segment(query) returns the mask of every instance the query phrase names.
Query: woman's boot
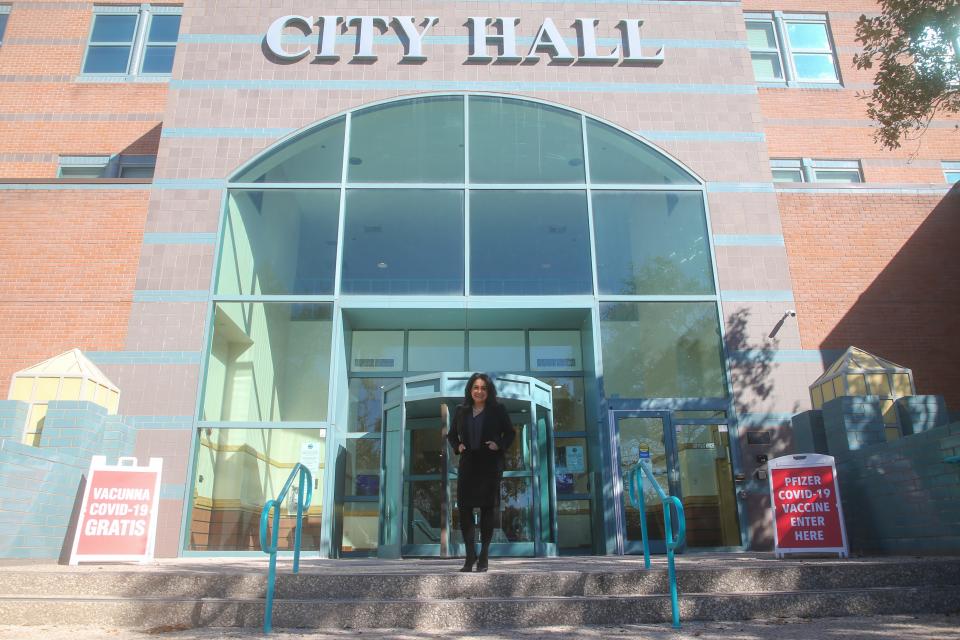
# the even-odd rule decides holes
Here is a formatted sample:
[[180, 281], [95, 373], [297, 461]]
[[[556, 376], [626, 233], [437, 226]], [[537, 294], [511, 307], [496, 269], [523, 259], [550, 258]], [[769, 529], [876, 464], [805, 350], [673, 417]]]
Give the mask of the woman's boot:
[[476, 572], [486, 572], [488, 569], [488, 557], [490, 544], [490, 540], [483, 540], [481, 547], [481, 551], [477, 565]]
[[[464, 566], [458, 571], [463, 572], [472, 572], [473, 566], [477, 561], [475, 545], [472, 540], [465, 544], [466, 548], [466, 556]], [[480, 570], [478, 565], [478, 571]]]

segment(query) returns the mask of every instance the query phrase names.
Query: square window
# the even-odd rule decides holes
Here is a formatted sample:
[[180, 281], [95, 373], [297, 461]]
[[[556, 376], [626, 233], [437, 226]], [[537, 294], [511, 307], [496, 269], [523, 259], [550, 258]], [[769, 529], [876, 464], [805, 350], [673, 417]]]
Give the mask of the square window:
[[771, 159], [771, 172], [774, 182], [785, 183], [819, 182], [826, 183], [863, 183], [862, 171], [858, 161], [836, 160], [820, 160], [805, 158], [801, 159]]
[[800, 183], [804, 182], [802, 171], [798, 167], [797, 169], [783, 168], [775, 168], [771, 170], [774, 182], [779, 182]]
[[171, 72], [180, 23], [180, 7], [142, 5], [138, 7], [118, 6], [95, 6], [88, 45], [82, 69], [83, 74], [136, 75], [167, 75]]
[[771, 159], [771, 172], [774, 182], [793, 183], [802, 183], [808, 181], [802, 168], [802, 161], [799, 159]]
[[133, 178], [148, 179], [153, 178], [155, 169], [156, 160], [156, 156], [121, 156], [119, 162], [118, 177], [123, 178]]
[[755, 76], [758, 81], [765, 81], [776, 82], [784, 80], [779, 45], [773, 20], [748, 20], [746, 23], [748, 40]]
[[960, 162], [942, 162], [942, 168], [946, 182], [951, 185], [960, 182]]
[[201, 419], [213, 421], [260, 422], [318, 422], [327, 420], [328, 395], [333, 319], [333, 307], [329, 304], [300, 303], [218, 302], [213, 312], [212, 335], [206, 360]]
[[808, 163], [812, 170], [813, 180], [817, 182], [834, 183], [863, 183], [862, 172], [858, 161], [834, 160], [809, 160]]
[[653, 192], [601, 191], [592, 194], [597, 257], [597, 274], [599, 290], [603, 294], [626, 295], [684, 295], [709, 294], [715, 291], [708, 241], [709, 233], [707, 226], [703, 197], [700, 193], [668, 192]]
[[[515, 191], [477, 190], [470, 193], [471, 293], [475, 295], [544, 295], [589, 294], [593, 291], [591, 268], [590, 240], [586, 194], [582, 191]], [[502, 229], [511, 229], [511, 234], [504, 234]]]
[[155, 169], [153, 165], [147, 166], [141, 166], [137, 165], [131, 166], [127, 166], [121, 165], [119, 175], [120, 178], [153, 178]]
[[836, 63], [836, 56], [825, 15], [813, 14], [748, 14], [746, 20], [747, 40], [757, 82], [817, 83], [840, 83]]
[[0, 6], [0, 45], [2, 45], [3, 40], [5, 31], [9, 16], [10, 8], [9, 6]]
[[79, 178], [96, 179], [109, 177], [110, 158], [107, 156], [60, 156], [57, 177], [62, 178]]
[[341, 289], [343, 293], [362, 294], [462, 294], [464, 289], [464, 197], [462, 191], [419, 189], [353, 189], [346, 193]]
[[862, 179], [858, 170], [819, 169], [815, 169], [816, 182], [845, 183], [861, 183]]

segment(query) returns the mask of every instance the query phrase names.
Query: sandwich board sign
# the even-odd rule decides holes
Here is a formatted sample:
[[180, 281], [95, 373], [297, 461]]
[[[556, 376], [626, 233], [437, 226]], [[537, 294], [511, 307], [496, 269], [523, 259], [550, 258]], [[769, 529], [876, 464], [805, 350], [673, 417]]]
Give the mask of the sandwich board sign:
[[94, 456], [91, 461], [70, 559], [70, 565], [86, 562], [136, 561], [144, 563], [153, 560], [162, 466], [162, 458], [150, 458], [148, 466], [138, 466], [136, 457], [120, 457], [116, 465], [108, 465], [105, 456]]
[[776, 557], [783, 558], [786, 553], [836, 553], [842, 558], [848, 556], [848, 547], [836, 475], [835, 461], [832, 456], [817, 454], [799, 454], [780, 457], [768, 461], [768, 474], [773, 512]]

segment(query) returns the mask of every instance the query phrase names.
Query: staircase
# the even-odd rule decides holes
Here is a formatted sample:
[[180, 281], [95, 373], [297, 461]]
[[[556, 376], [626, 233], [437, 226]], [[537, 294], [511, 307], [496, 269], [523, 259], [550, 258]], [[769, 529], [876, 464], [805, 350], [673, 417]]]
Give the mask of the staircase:
[[[493, 559], [488, 574], [457, 574], [460, 561], [301, 560], [301, 573], [293, 576], [285, 566], [278, 572], [273, 625], [278, 628], [408, 628], [426, 630], [670, 622], [671, 615], [665, 564], [659, 557], [650, 571], [642, 570], [642, 559], [601, 557], [540, 560]], [[69, 624], [136, 628], [257, 627], [263, 624], [265, 561], [180, 559], [146, 567], [33, 565], [0, 567], [0, 620], [9, 625]], [[688, 555], [678, 558], [682, 620], [741, 620], [757, 618], [936, 613], [960, 613], [960, 557], [779, 561], [755, 554], [713, 554], [708, 556]]]

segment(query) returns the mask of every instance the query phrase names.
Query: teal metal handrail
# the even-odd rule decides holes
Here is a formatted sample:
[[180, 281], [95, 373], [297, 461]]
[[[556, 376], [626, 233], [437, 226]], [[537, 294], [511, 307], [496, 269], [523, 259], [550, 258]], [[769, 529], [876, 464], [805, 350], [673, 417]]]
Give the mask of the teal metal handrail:
[[[295, 478], [299, 479], [297, 497], [297, 516], [295, 530], [293, 564], [293, 573], [298, 574], [303, 514], [312, 502], [313, 482], [311, 471], [301, 463], [296, 463], [278, 496], [265, 503], [260, 520], [260, 541], [261, 549], [270, 556], [264, 620], [264, 633], [270, 633], [272, 629], [272, 611], [276, 574], [276, 564], [280, 518], [280, 508]], [[273, 515], [271, 536], [269, 528], [271, 511]]]
[[[645, 565], [646, 570], [650, 568], [650, 555], [643, 487], [643, 474], [648, 477], [663, 504], [664, 528], [671, 599], [673, 627], [679, 629], [680, 625], [678, 594], [674, 556], [675, 550], [683, 545], [686, 534], [686, 523], [683, 505], [677, 496], [667, 495], [656, 479], [649, 463], [641, 458], [637, 466], [628, 473], [628, 491], [631, 502], [638, 509], [640, 523]], [[671, 514], [671, 505], [677, 510], [677, 534], [674, 539]]]

